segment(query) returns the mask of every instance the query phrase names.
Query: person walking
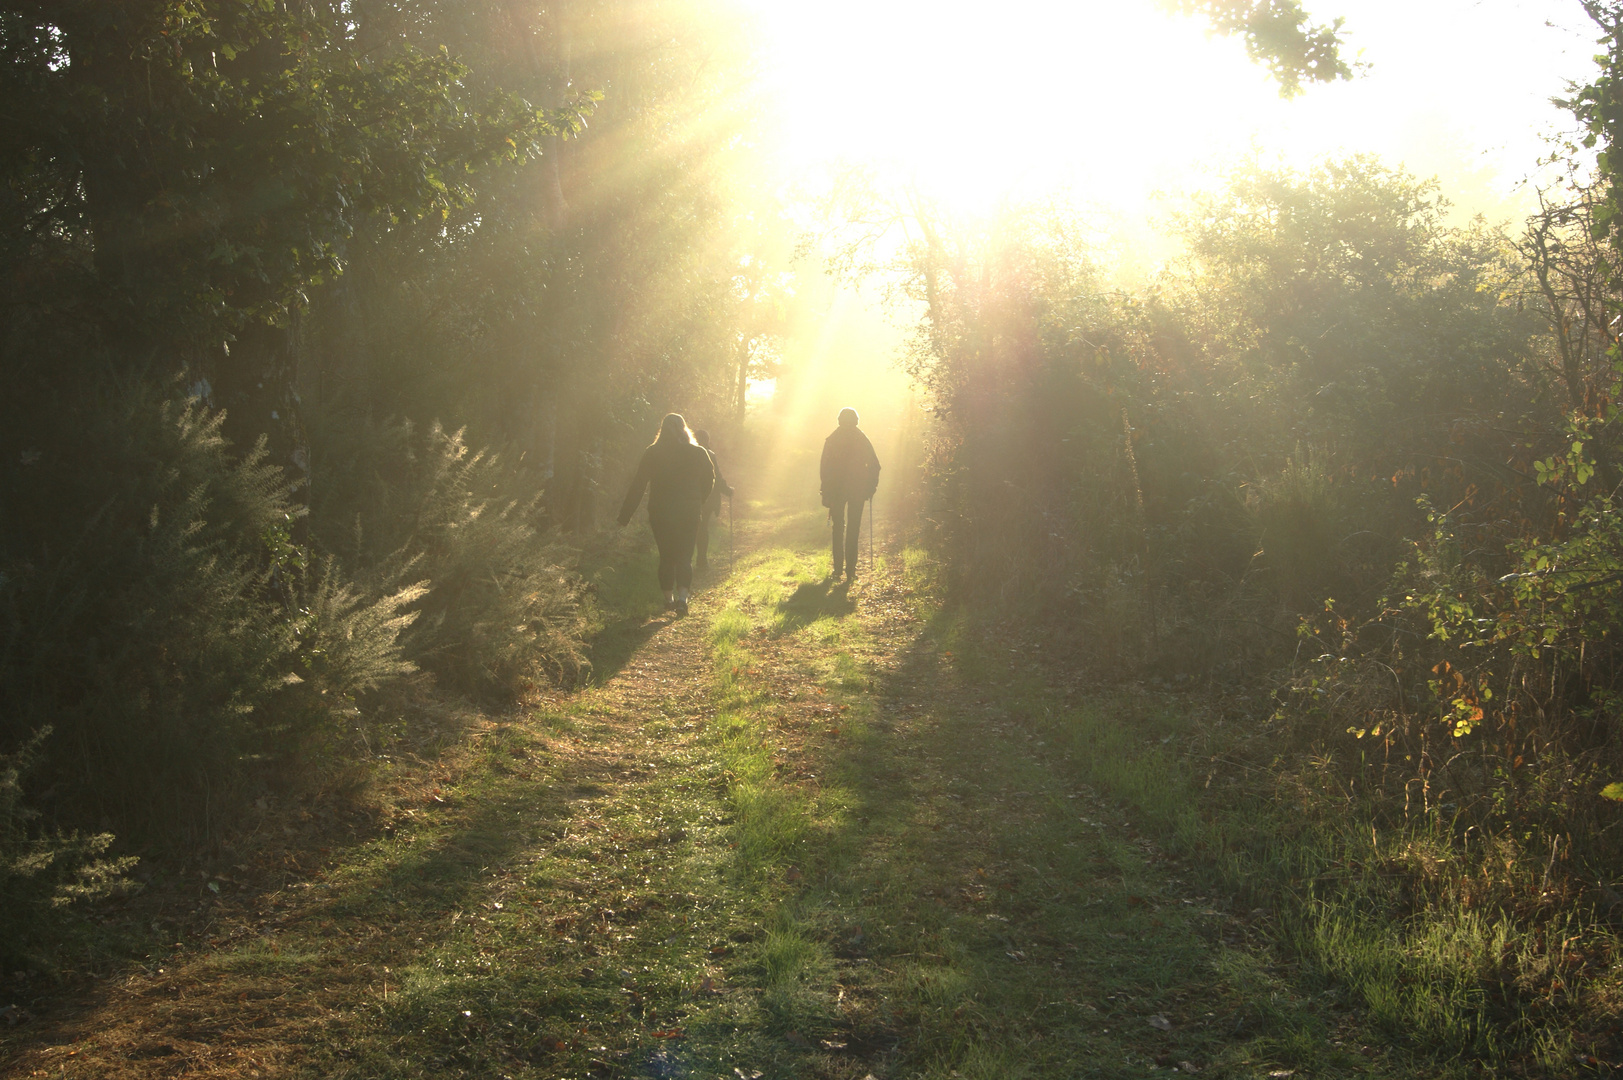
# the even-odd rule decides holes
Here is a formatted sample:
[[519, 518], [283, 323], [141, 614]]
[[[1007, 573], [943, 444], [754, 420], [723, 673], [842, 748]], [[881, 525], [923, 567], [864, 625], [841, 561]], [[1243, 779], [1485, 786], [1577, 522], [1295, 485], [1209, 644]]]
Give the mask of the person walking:
[[857, 574], [860, 530], [863, 505], [872, 498], [877, 488], [880, 466], [871, 442], [858, 426], [859, 418], [855, 409], [845, 408], [838, 414], [838, 428], [825, 440], [820, 467], [822, 504], [829, 509], [832, 526], [832, 575], [837, 579], [844, 573], [848, 580], [854, 580]]
[[645, 449], [624, 500], [618, 520], [621, 527], [629, 523], [647, 490], [649, 522], [659, 551], [658, 582], [668, 610], [687, 615], [693, 570], [692, 559], [701, 510], [716, 483], [715, 469], [709, 452], [695, 443], [683, 417], [674, 413], [665, 416], [655, 441]]
[[719, 460], [711, 445], [710, 434], [705, 428], [694, 431], [695, 442], [709, 454], [715, 477], [715, 486], [702, 507], [696, 542], [696, 566], [700, 571], [708, 568], [707, 554], [709, 545], [710, 519], [719, 516], [723, 498], [731, 498], [734, 493], [733, 488], [727, 484], [719, 467]]

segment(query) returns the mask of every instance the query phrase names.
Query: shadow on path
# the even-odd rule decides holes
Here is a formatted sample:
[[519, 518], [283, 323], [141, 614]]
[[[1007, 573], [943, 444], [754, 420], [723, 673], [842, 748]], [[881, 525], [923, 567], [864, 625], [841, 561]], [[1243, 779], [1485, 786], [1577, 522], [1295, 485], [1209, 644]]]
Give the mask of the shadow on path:
[[[1189, 895], [1188, 868], [1159, 849], [1088, 782], [1091, 747], [1077, 741], [1059, 696], [953, 609], [917, 612], [906, 582], [884, 569], [855, 592], [827, 581], [800, 584], [775, 607], [787, 634], [821, 619], [854, 617], [852, 633], [788, 640], [774, 659], [777, 672], [866, 666], [869, 680], [824, 676], [812, 695], [790, 693], [781, 679], [760, 686], [769, 740], [804, 738], [796, 783], [837, 793], [837, 806], [785, 872], [805, 883], [775, 916], [821, 949], [828, 994], [772, 988], [762, 1000], [793, 1049], [779, 1051], [798, 1076], [840, 1078], [863, 1075], [1111, 1077], [1169, 1065], [1189, 1072], [1328, 1060], [1326, 1025], [1264, 970], [1266, 956], [1218, 938], [1240, 926], [1219, 898]], [[763, 1059], [780, 1044], [758, 1041]], [[838, 649], [833, 666], [819, 650]]]
[[835, 583], [830, 580], [800, 584], [790, 596], [779, 602], [777, 606], [782, 632], [791, 633], [822, 618], [843, 618], [856, 610], [856, 601], [851, 595], [849, 582]]

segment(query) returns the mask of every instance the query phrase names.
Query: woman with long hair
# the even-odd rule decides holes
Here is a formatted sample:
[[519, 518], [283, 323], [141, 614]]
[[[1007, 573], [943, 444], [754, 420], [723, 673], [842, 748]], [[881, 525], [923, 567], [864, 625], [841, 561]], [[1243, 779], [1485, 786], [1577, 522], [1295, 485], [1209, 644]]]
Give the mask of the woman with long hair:
[[715, 483], [715, 470], [710, 454], [696, 443], [682, 415], [672, 413], [665, 416], [655, 441], [644, 451], [621, 508], [618, 520], [621, 526], [628, 524], [647, 490], [649, 520], [659, 552], [659, 583], [668, 609], [686, 616], [693, 573], [692, 560], [701, 510]]

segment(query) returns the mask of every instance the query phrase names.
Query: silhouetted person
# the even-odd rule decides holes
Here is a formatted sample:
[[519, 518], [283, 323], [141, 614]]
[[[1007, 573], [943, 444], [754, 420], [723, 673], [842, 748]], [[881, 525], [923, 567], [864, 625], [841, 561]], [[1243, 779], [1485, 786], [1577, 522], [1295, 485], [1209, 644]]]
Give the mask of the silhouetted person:
[[733, 489], [727, 484], [719, 467], [719, 459], [712, 448], [709, 433], [705, 428], [694, 431], [695, 442], [709, 454], [715, 477], [715, 486], [702, 508], [697, 534], [696, 547], [696, 564], [698, 569], [708, 569], [707, 557], [709, 541], [710, 518], [719, 516], [722, 499], [733, 495]]
[[715, 471], [709, 452], [696, 444], [682, 416], [674, 413], [665, 416], [656, 439], [644, 452], [623, 503], [618, 520], [621, 527], [629, 523], [647, 489], [649, 522], [659, 551], [658, 580], [668, 608], [686, 616], [692, 579], [692, 557], [701, 510], [715, 483]]
[[879, 479], [880, 465], [870, 440], [858, 427], [858, 415], [854, 409], [846, 408], [839, 413], [837, 429], [825, 440], [820, 466], [822, 502], [830, 511], [832, 526], [832, 575], [837, 578], [843, 573], [850, 579], [856, 578], [861, 519], [863, 504], [873, 496]]

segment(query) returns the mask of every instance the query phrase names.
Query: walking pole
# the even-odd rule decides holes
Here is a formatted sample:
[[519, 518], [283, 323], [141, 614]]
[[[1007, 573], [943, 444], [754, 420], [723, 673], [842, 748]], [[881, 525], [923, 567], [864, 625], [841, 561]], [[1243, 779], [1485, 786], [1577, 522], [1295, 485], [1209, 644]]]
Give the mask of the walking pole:
[[870, 526], [869, 531], [870, 535], [869, 554], [869, 573], [873, 573], [874, 561], [874, 536], [876, 528], [876, 520], [874, 516], [874, 497], [870, 494], [869, 503], [869, 522]]

